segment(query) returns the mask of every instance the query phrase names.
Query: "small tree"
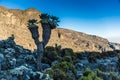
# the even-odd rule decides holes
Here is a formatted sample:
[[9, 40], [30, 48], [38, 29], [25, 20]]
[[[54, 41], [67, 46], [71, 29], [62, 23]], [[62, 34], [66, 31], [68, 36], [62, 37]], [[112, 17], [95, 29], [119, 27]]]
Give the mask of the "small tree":
[[42, 39], [44, 40], [40, 41], [39, 40], [38, 26], [35, 24], [37, 24], [37, 20], [33, 19], [29, 20], [28, 23], [28, 29], [30, 30], [32, 37], [33, 38], [35, 43], [37, 47], [37, 69], [41, 71], [42, 71], [42, 65], [41, 61], [43, 56], [44, 49], [48, 42], [50, 38], [51, 32], [51, 30], [56, 28], [58, 25], [57, 23], [60, 21], [57, 19], [60, 19], [54, 16], [51, 16], [47, 14], [41, 14], [40, 16], [41, 20], [38, 22], [41, 23], [42, 27]]

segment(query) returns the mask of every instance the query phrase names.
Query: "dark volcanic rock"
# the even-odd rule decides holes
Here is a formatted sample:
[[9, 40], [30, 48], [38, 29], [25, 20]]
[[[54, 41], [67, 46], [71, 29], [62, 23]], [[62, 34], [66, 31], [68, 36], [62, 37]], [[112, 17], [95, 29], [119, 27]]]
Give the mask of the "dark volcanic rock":
[[[22, 46], [16, 45], [17, 44], [13, 41], [15, 40], [11, 38], [13, 37], [10, 37], [6, 40], [1, 40], [0, 43], [0, 80], [43, 80], [41, 79], [46, 80], [52, 80], [49, 76], [48, 74], [45, 74], [36, 70], [36, 62], [35, 58], [33, 54], [34, 53], [29, 50], [25, 49]], [[46, 64], [45, 66], [44, 64], [44, 69], [49, 68], [50, 66]]]

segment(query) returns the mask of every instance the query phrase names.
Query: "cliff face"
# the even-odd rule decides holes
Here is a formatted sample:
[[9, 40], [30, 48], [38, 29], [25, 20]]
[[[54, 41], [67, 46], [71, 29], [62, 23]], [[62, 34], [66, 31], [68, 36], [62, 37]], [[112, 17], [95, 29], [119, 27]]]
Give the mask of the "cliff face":
[[[27, 22], [28, 20], [33, 18], [38, 19], [39, 19], [40, 12], [39, 12], [36, 10], [31, 8], [26, 10], [11, 9], [3, 8], [5, 7], [0, 7], [0, 35], [1, 33], [0, 37], [1, 41], [3, 39], [5, 39], [12, 34], [16, 35], [15, 36], [15, 42], [16, 40], [17, 44], [21, 44], [22, 45], [26, 48], [32, 49], [32, 51], [35, 46], [33, 41], [31, 37], [31, 35], [26, 26], [27, 26]], [[30, 47], [31, 46], [33, 47]]]
[[[11, 35], [12, 34], [16, 35], [15, 36], [15, 42], [18, 44], [22, 45], [26, 48], [33, 50], [36, 48], [36, 47], [33, 40], [32, 41], [31, 35], [28, 29], [27, 28], [27, 22], [28, 20], [33, 18], [39, 20], [39, 15], [42, 14], [38, 11], [32, 8], [26, 9], [28, 10], [11, 9], [10, 9], [0, 6], [0, 40], [5, 39]], [[106, 39], [96, 36], [92, 35], [88, 35], [83, 33], [78, 32], [66, 29], [54, 29], [56, 30], [52, 30], [52, 33], [51, 38], [48, 44], [48, 46], [55, 46], [55, 44], [57, 44], [62, 46], [62, 48], [72, 48], [75, 52], [82, 51], [105, 51], [109, 50], [120, 49], [120, 45], [119, 44], [111, 43]], [[40, 38], [42, 33], [41, 25], [39, 25], [39, 28]], [[58, 30], [60, 33], [60, 37], [58, 37]], [[41, 41], [41, 38], [40, 39]]]

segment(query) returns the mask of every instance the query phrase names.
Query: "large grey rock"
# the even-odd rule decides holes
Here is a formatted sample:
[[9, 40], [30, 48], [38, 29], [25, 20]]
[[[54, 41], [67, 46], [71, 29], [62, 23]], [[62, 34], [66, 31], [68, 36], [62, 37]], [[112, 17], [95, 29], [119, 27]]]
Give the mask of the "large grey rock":
[[53, 61], [51, 65], [54, 66], [59, 63], [57, 62], [59, 61]]
[[4, 60], [4, 55], [0, 53], [0, 71], [1, 69], [1, 65]]
[[15, 68], [16, 64], [16, 59], [14, 57], [10, 62], [10, 65], [13, 67], [11, 68]]
[[118, 59], [117, 57], [113, 57], [111, 58], [110, 56], [109, 58], [103, 59], [98, 59], [100, 60], [97, 59], [98, 66], [102, 71], [107, 72], [111, 72], [114, 71], [112, 72], [116, 71], [114, 72], [118, 71], [117, 65]]
[[3, 48], [5, 45], [3, 40], [0, 40], [0, 48]]
[[32, 72], [33, 76], [32, 74], [32, 80], [52, 80], [54, 79], [51, 79], [49, 75], [47, 74], [46, 74], [39, 72]]
[[42, 72], [45, 73], [47, 72], [45, 71], [49, 71], [53, 69], [51, 68], [47, 68]]
[[77, 75], [76, 75], [78, 79], [82, 77], [81, 76], [83, 75], [83, 72], [81, 71], [77, 71]]
[[26, 73], [29, 69], [28, 68], [24, 66], [20, 66], [20, 67], [15, 68], [11, 70], [10, 69], [10, 73], [17, 76], [22, 75], [23, 75], [25, 71]]
[[75, 69], [78, 71], [84, 71], [85, 70], [85, 66], [81, 63], [77, 63], [76, 65], [75, 63]]
[[5, 48], [5, 53], [7, 53], [11, 55], [15, 54], [15, 50], [12, 48], [7, 48], [6, 50]]
[[87, 57], [84, 58], [79, 61], [79, 62], [83, 64], [87, 64], [85, 65], [89, 64], [89, 62], [87, 58]]
[[4, 55], [0, 53], [0, 63], [2, 63], [4, 59]]
[[42, 64], [42, 69], [44, 70], [51, 67], [50, 66], [49, 64], [48, 64]]
[[[49, 76], [48, 74], [43, 73], [39, 71], [37, 71], [36, 66], [36, 61], [34, 56], [30, 50], [25, 49], [21, 46], [17, 45], [16, 46], [13, 40], [6, 39], [8, 40], [2, 40], [4, 41], [0, 42], [1, 45], [3, 44], [6, 46], [2, 46], [0, 48], [0, 80], [52, 80]], [[45, 70], [47, 69], [50, 68], [50, 65], [47, 64], [43, 64], [44, 71]]]
[[76, 76], [75, 75], [71, 70], [68, 70], [67, 73], [69, 75], [73, 78], [75, 79]]

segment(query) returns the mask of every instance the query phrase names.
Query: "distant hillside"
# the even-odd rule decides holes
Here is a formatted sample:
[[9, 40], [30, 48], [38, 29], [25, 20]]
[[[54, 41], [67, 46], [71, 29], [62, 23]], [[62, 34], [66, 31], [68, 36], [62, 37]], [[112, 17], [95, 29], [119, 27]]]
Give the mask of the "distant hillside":
[[[5, 39], [11, 35], [12, 34], [16, 35], [15, 36], [15, 42], [18, 44], [22, 45], [26, 48], [33, 50], [36, 48], [36, 47], [33, 40], [32, 41], [31, 35], [29, 31], [26, 26], [27, 26], [27, 21], [30, 19], [34, 18], [38, 20], [39, 20], [39, 15], [42, 13], [33, 8], [30, 8], [26, 10], [12, 9], [10, 9], [0, 6], [0, 40]], [[120, 44], [114, 43], [109, 42], [108, 40], [97, 36], [85, 34], [86, 33], [77, 32], [72, 30], [64, 29], [56, 29], [52, 31], [52, 33], [51, 38], [48, 44], [50, 46], [55, 46], [55, 44], [61, 45], [63, 49], [64, 48], [72, 48], [75, 52], [84, 51], [105, 51], [117, 49], [120, 49]], [[40, 34], [42, 34], [41, 31], [41, 25], [39, 25], [39, 30]], [[60, 37], [58, 37], [58, 30], [60, 33]]]

